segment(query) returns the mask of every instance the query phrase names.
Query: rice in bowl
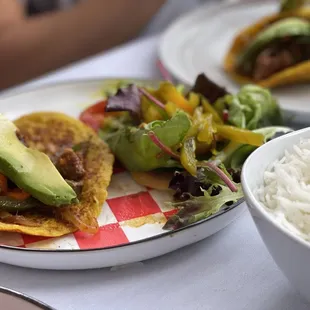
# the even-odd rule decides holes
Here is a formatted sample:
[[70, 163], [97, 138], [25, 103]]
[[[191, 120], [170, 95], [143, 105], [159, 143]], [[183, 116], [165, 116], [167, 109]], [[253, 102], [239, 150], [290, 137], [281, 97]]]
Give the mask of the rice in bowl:
[[283, 157], [269, 165], [264, 173], [263, 180], [264, 184], [255, 191], [255, 195], [259, 201], [272, 216], [274, 220], [278, 222], [296, 235], [310, 242], [310, 139], [301, 139], [298, 145], [294, 145], [292, 151], [286, 151]]

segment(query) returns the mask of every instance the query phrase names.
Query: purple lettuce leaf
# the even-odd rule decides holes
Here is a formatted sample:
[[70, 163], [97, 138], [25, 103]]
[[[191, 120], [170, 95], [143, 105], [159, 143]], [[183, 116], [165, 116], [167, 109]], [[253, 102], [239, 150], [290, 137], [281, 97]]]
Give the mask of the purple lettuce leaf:
[[137, 86], [131, 83], [129, 86], [122, 88], [118, 89], [115, 95], [108, 97], [107, 104], [105, 110], [107, 112], [112, 112], [127, 111], [131, 114], [134, 119], [140, 119], [141, 115], [141, 94]]
[[199, 75], [198, 75], [196, 79], [195, 83], [191, 91], [200, 94], [206, 98], [211, 104], [215, 103], [218, 99], [223, 97], [226, 95], [230, 94], [226, 89], [220, 86], [211, 80], [204, 74], [203, 73]]

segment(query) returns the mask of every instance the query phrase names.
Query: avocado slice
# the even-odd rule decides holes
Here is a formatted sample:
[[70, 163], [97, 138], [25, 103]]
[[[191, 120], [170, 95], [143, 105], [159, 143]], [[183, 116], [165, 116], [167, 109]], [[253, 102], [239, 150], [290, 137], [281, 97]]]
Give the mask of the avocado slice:
[[20, 141], [16, 135], [17, 127], [7, 118], [0, 114], [0, 172], [11, 180], [20, 188], [24, 190], [43, 203], [52, 206], [57, 206], [66, 205], [78, 202], [76, 193], [66, 182], [60, 174], [47, 155], [35, 149], [28, 148]]
[[281, 0], [280, 7], [280, 12], [286, 12], [288, 11], [300, 9], [302, 7], [306, 4], [307, 0]]
[[238, 67], [241, 68], [241, 67], [248, 71], [250, 70], [253, 62], [259, 53], [261, 51], [270, 43], [275, 40], [287, 37], [306, 37], [310, 36], [310, 22], [306, 20], [300, 18], [294, 17], [289, 17], [291, 18], [286, 18], [274, 23], [258, 34], [239, 57], [238, 62]]

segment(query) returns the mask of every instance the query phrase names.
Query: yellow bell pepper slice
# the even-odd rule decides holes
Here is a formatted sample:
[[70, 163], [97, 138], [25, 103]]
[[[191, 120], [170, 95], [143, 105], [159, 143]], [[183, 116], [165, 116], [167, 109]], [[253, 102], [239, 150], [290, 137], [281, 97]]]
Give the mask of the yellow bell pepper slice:
[[265, 143], [264, 142], [264, 137], [262, 134], [256, 133], [253, 132], [248, 130], [226, 125], [218, 125], [216, 126], [217, 134], [223, 138], [236, 142], [243, 144], [247, 144], [255, 146], [260, 146]]
[[192, 117], [192, 125], [188, 132], [186, 136], [189, 137], [196, 137], [202, 125], [203, 119], [202, 109], [203, 108], [199, 107], [194, 110], [194, 114]]
[[213, 115], [211, 114], [205, 114], [203, 120], [203, 124], [202, 128], [199, 132], [197, 136], [197, 140], [200, 142], [204, 142], [208, 144], [211, 144], [214, 139], [214, 134], [216, 131], [216, 130], [213, 125]]
[[174, 103], [170, 101], [166, 103], [165, 108], [166, 111], [169, 117], [173, 117], [176, 112], [178, 109], [175, 103]]
[[204, 109], [204, 112], [212, 114], [214, 122], [219, 124], [223, 124], [223, 120], [222, 119], [217, 112], [209, 102], [204, 98], [202, 98], [202, 105]]
[[159, 88], [156, 92], [156, 97], [160, 98], [164, 103], [170, 101], [176, 104], [178, 108], [179, 108], [192, 115], [194, 111], [194, 107], [193, 107], [189, 104], [188, 100], [185, 99], [182, 94], [178, 92], [174, 85], [168, 82], [162, 82]]
[[197, 94], [193, 92], [191, 92], [189, 93], [189, 97], [188, 101], [189, 103], [194, 109], [198, 107], [200, 103], [200, 96]]
[[195, 138], [191, 137], [193, 138], [190, 138], [186, 139], [181, 149], [180, 156], [180, 160], [182, 165], [191, 175], [195, 176], [197, 172], [197, 168], [196, 163], [197, 163], [195, 153], [196, 147], [195, 142]]
[[162, 120], [164, 119], [162, 114], [158, 111], [158, 108], [151, 103], [147, 98], [143, 97], [142, 98], [141, 105], [142, 117], [145, 123], [149, 123], [156, 120]]

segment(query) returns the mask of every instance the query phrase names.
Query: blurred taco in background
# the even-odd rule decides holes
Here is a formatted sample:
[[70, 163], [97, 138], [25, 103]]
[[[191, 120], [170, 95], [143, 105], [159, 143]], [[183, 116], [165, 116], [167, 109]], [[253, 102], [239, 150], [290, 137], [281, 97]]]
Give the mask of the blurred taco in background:
[[235, 81], [241, 84], [248, 83], [255, 83], [263, 87], [273, 88], [284, 85], [302, 83], [310, 81], [310, 8], [302, 6], [305, 1], [292, 1], [284, 0], [281, 4], [280, 13], [268, 16], [263, 18], [254, 24], [244, 29], [235, 37], [231, 46], [224, 60], [224, 69]]
[[61, 113], [41, 112], [26, 115], [13, 122], [0, 115], [0, 211], [0, 231], [26, 233], [24, 234], [52, 237], [58, 237], [79, 230], [89, 233], [95, 233], [98, 229], [97, 219], [107, 196], [107, 188], [110, 182], [114, 158], [106, 144], [89, 128], [79, 121]]

